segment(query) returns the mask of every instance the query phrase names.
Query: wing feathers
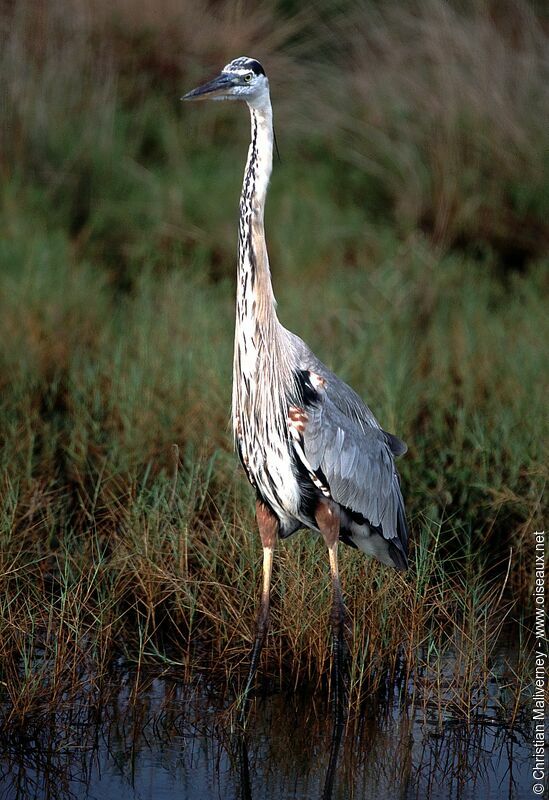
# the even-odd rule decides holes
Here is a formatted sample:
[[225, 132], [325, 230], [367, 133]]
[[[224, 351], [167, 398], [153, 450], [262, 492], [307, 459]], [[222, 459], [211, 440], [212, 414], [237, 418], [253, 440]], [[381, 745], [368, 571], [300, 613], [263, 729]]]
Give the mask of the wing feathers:
[[333, 403], [328, 393], [328, 387], [321, 386], [317, 383], [311, 395], [311, 384], [308, 380], [307, 397], [315, 399], [305, 407], [307, 420], [303, 432], [301, 449], [307, 463], [307, 468], [322, 475], [327, 482], [331, 497], [343, 507], [353, 512], [376, 529], [401, 552], [400, 561], [405, 562], [405, 552], [407, 539], [403, 502], [393, 456], [404, 451], [405, 445], [399, 439], [377, 427], [363, 427], [354, 419], [347, 416]]

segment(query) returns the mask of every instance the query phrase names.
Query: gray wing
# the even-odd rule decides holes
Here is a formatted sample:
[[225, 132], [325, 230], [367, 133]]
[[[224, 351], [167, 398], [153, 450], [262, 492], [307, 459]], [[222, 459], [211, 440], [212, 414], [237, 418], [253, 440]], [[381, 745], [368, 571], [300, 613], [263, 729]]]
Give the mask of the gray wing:
[[363, 433], [368, 435], [371, 430], [381, 430], [390, 449], [394, 456], [400, 456], [407, 452], [407, 444], [394, 435], [383, 430], [372, 412], [359, 395], [321, 362], [301, 338], [287, 330], [295, 357], [300, 369], [319, 375], [325, 382], [324, 390], [328, 398], [339, 411], [352, 422], [356, 423]]
[[382, 430], [372, 428], [364, 430], [338, 410], [324, 391], [318, 391], [318, 401], [307, 406], [307, 418], [302, 437], [304, 454], [307, 468], [313, 470], [320, 483], [324, 483], [331, 497], [342, 506], [361, 516], [387, 540], [391, 542], [406, 556], [408, 534], [405, 520], [404, 505], [393, 457]]

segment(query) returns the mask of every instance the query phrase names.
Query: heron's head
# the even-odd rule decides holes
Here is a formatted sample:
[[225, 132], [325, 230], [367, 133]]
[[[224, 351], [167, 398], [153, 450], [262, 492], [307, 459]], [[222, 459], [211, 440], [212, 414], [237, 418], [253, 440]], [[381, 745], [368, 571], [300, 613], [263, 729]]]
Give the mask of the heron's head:
[[201, 100], [205, 99], [220, 100], [245, 100], [251, 105], [261, 104], [264, 98], [268, 98], [269, 84], [263, 67], [257, 60], [246, 57], [239, 57], [227, 64], [216, 78], [194, 89], [183, 96], [181, 100]]

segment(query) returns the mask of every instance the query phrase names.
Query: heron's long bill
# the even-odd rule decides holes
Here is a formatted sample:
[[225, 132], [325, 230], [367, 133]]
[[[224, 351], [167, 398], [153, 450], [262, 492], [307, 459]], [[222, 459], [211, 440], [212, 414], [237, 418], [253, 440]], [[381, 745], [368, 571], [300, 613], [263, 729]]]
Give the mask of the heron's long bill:
[[221, 73], [221, 74], [212, 80], [192, 90], [184, 95], [180, 100], [191, 100], [214, 99], [223, 93], [233, 85], [234, 76]]

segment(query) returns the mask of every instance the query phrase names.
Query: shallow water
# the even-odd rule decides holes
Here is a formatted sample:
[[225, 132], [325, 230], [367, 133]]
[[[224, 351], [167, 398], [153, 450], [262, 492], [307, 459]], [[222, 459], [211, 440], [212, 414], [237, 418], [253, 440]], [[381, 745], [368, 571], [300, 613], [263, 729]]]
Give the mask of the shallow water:
[[530, 746], [526, 733], [508, 728], [488, 715], [469, 725], [447, 718], [440, 727], [435, 711], [401, 709], [395, 704], [372, 704], [348, 733], [340, 751], [333, 795], [323, 794], [331, 741], [331, 718], [324, 702], [311, 697], [286, 699], [278, 694], [253, 703], [247, 735], [247, 758], [238, 735], [230, 731], [230, 717], [221, 702], [200, 686], [188, 687], [158, 677], [136, 691], [128, 677], [105, 699], [73, 701], [20, 730], [2, 733], [0, 760], [0, 799], [5, 800], [165, 800], [215, 800], [229, 798], [268, 800], [332, 798], [339, 800], [398, 797], [402, 800], [465, 800], [482, 797], [486, 800], [518, 800], [530, 794]]

